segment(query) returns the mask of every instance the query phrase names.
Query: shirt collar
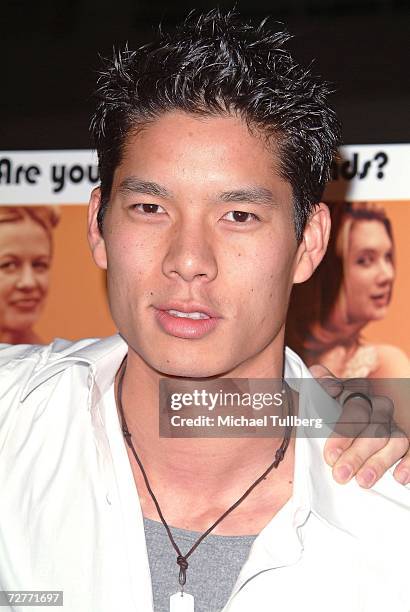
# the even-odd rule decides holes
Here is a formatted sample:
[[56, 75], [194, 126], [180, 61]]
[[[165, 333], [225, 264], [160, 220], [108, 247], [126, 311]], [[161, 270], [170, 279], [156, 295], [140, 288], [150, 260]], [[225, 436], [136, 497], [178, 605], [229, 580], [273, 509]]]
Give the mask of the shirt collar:
[[[89, 367], [90, 383], [94, 383], [100, 393], [95, 397], [100, 397], [111, 385], [128, 349], [127, 345], [120, 335], [116, 335], [98, 340], [90, 339], [82, 340], [73, 344], [57, 340], [47, 348], [47, 353], [23, 390], [21, 401], [25, 401], [31, 392], [55, 375], [65, 370], [74, 364], [83, 364]], [[295, 476], [294, 489], [295, 507], [299, 512], [300, 520], [311, 511], [324, 520], [339, 528], [343, 528], [343, 518], [337, 510], [337, 505], [334, 501], [342, 487], [333, 481], [330, 468], [325, 464], [323, 457], [323, 448], [326, 438], [301, 437], [296, 440], [297, 449], [295, 463]], [[315, 399], [321, 399], [325, 396], [330, 405], [334, 405], [335, 414], [340, 414], [338, 404], [329, 398], [319, 384], [310, 384], [307, 390], [303, 390], [303, 380], [312, 380], [312, 376], [300, 357], [287, 347], [285, 353], [285, 378], [292, 381], [291, 386], [299, 386], [298, 390], [304, 397], [301, 407], [306, 416], [313, 417], [318, 416], [315, 407]]]
[[[320, 434], [323, 437], [301, 436], [296, 441], [294, 493], [298, 503], [302, 508], [307, 508], [320, 519], [332, 526], [347, 532], [348, 516], [352, 517], [359, 511], [363, 501], [363, 495], [369, 492], [362, 490], [354, 479], [346, 485], [339, 485], [333, 478], [331, 469], [324, 460], [323, 451], [327, 439], [333, 430], [324, 424]], [[288, 348], [286, 350], [285, 377], [298, 385], [300, 395], [299, 412], [309, 418], [320, 418], [324, 416], [323, 406], [326, 406], [326, 419], [330, 422], [336, 422], [340, 416], [342, 410], [338, 402], [331, 398], [323, 388], [313, 378], [308, 368], [297, 354]]]
[[127, 343], [117, 334], [112, 336], [98, 340], [92, 339], [83, 340], [69, 345], [58, 339], [47, 348], [47, 362], [44, 363], [45, 359], [41, 360], [38, 369], [33, 374], [23, 391], [21, 401], [25, 401], [32, 391], [55, 375], [62, 372], [72, 365], [81, 363], [89, 367], [92, 380], [97, 384], [102, 394], [108, 389], [112, 383], [116, 373], [128, 350]]

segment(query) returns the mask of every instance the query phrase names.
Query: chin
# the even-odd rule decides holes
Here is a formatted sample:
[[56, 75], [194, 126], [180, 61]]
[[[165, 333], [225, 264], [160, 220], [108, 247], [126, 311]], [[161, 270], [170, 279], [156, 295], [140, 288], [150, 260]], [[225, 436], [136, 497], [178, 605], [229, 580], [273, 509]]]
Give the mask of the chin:
[[159, 363], [157, 368], [155, 364], [151, 364], [152, 367], [165, 376], [172, 376], [182, 378], [204, 378], [217, 377], [222, 375], [221, 370], [215, 367], [211, 367], [208, 365], [197, 364], [199, 365], [192, 365], [192, 363], [172, 363]]
[[216, 360], [214, 355], [209, 353], [193, 355], [192, 352], [188, 352], [184, 355], [181, 350], [179, 353], [174, 351], [170, 352], [167, 351], [162, 354], [154, 354], [150, 351], [145, 353], [145, 355], [140, 354], [148, 365], [159, 373], [165, 376], [172, 376], [184, 378], [201, 378], [220, 377], [233, 369], [235, 365], [227, 355], [225, 359]]
[[387, 314], [387, 307], [383, 307], [382, 309], [378, 309], [373, 315], [372, 319], [373, 321], [377, 321], [381, 320], [385, 318]]
[[12, 321], [7, 324], [7, 328], [14, 333], [26, 333], [32, 331], [31, 327], [32, 328], [36, 322], [38, 317], [30, 317], [26, 319], [20, 319], [17, 321]]

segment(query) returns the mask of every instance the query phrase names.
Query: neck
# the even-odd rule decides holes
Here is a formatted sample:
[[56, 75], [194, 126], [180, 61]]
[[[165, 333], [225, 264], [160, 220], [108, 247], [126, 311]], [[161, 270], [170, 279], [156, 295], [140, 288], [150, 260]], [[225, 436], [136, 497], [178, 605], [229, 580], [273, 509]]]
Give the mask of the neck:
[[[122, 405], [128, 428], [132, 436], [133, 443], [155, 492], [162, 501], [172, 525], [183, 526], [173, 505], [173, 499], [186, 509], [192, 507], [209, 509], [212, 505], [216, 512], [226, 510], [274, 460], [275, 452], [282, 442], [280, 438], [167, 438], [159, 436], [159, 420], [158, 399], [159, 379], [164, 377], [153, 370], [135, 353], [129, 349], [122, 387]], [[283, 352], [275, 356], [270, 354], [270, 367], [258, 367], [254, 365], [247, 370], [252, 378], [282, 378]], [[283, 481], [288, 486], [293, 474], [293, 445], [291, 445], [281, 468], [271, 472], [268, 483]], [[151, 513], [152, 507], [135, 460], [129, 451], [129, 456], [145, 515], [156, 519], [156, 512]], [[263, 483], [252, 494], [254, 504], [264, 492]], [[204, 514], [203, 522], [197, 523], [200, 528], [209, 523], [210, 517]], [[179, 379], [181, 383], [188, 384], [190, 379]], [[229, 377], [238, 377], [237, 372], [230, 372]], [[243, 371], [241, 377], [248, 373]]]
[[2, 343], [11, 344], [37, 344], [41, 342], [38, 336], [34, 331], [30, 329], [20, 330], [14, 330], [4, 329], [1, 331], [0, 338]]
[[343, 319], [340, 313], [335, 308], [325, 325], [324, 329], [329, 333], [338, 337], [338, 344], [342, 344], [347, 348], [356, 349], [359, 342], [359, 336], [361, 331], [366, 324], [366, 322], [360, 321], [347, 321]]
[[365, 326], [367, 322], [348, 322], [342, 319], [337, 309], [334, 309], [327, 320], [322, 324], [318, 323], [313, 326], [312, 331], [312, 339], [309, 343], [309, 346], [312, 350], [319, 349], [319, 352], [325, 352], [336, 346], [344, 346], [347, 351], [352, 352], [356, 349], [359, 343], [360, 332]]

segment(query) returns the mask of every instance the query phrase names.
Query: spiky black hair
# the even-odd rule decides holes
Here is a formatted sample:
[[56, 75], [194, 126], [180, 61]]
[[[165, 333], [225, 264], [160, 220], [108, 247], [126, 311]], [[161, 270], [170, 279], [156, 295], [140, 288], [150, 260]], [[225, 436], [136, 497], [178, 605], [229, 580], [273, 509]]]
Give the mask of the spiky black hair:
[[340, 139], [340, 127], [334, 111], [328, 106], [327, 98], [331, 92], [327, 83], [312, 75], [310, 69], [299, 66], [284, 46], [291, 36], [285, 31], [274, 31], [266, 19], [256, 26], [243, 20], [233, 11], [223, 13], [218, 8], [197, 16], [193, 12], [171, 33], [165, 33], [160, 29], [154, 41], [133, 51], [128, 48], [114, 53], [112, 60], [105, 60], [96, 94], [98, 102], [91, 124], [91, 128], [99, 158], [102, 198], [98, 219], [100, 231], [109, 201], [114, 171], [120, 162], [127, 136], [134, 130], [168, 111], [179, 110], [202, 115], [239, 114], [249, 125], [274, 138], [279, 151], [281, 176], [291, 184], [294, 198], [294, 213], [296, 237], [301, 240], [305, 224], [314, 207], [320, 200], [330, 173], [330, 165]]

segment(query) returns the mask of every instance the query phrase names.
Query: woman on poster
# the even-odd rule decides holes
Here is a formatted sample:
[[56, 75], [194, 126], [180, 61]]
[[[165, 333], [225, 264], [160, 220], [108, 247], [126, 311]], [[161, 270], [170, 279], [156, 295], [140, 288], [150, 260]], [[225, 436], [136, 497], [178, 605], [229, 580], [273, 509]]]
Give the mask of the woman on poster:
[[0, 211], [0, 342], [13, 344], [40, 343], [40, 339], [33, 328], [43, 309], [48, 292], [50, 269], [53, 251], [52, 231], [59, 221], [59, 216], [54, 206], [1, 206]]
[[362, 332], [368, 323], [380, 320], [386, 316], [391, 299], [396, 271], [394, 241], [391, 223], [382, 208], [372, 203], [343, 203], [331, 204], [332, 230], [328, 249], [322, 263], [308, 283], [294, 286], [288, 322], [288, 344], [300, 354], [309, 365], [320, 363], [337, 376], [343, 378], [398, 378], [410, 376], [410, 367], [408, 358], [401, 348], [387, 344], [372, 344], [365, 341]]

